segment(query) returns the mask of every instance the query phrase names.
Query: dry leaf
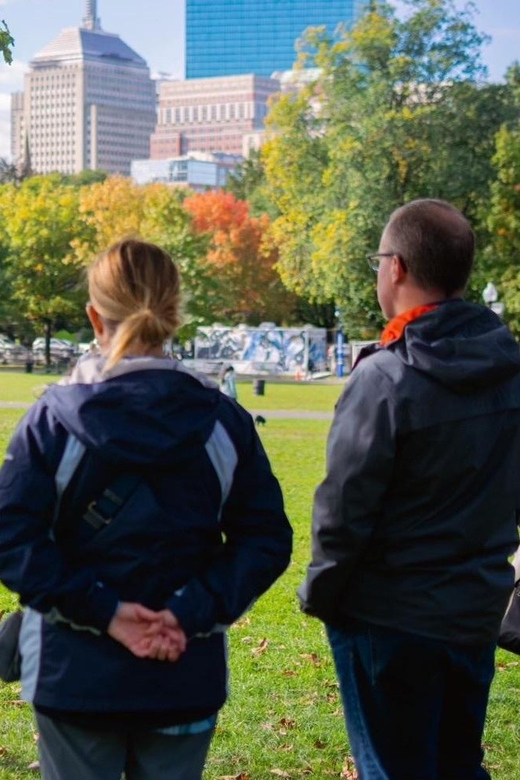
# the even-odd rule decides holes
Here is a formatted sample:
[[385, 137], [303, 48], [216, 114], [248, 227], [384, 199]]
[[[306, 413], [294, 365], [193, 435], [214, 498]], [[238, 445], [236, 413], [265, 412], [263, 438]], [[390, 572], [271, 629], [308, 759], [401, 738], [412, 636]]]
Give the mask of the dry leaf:
[[282, 672], [282, 675], [286, 677], [292, 677], [297, 676], [297, 672], [296, 672], [293, 670], [287, 669]]
[[283, 770], [276, 768], [270, 770], [270, 773], [279, 777], [286, 778], [290, 778], [290, 774], [287, 772]]
[[269, 640], [265, 638], [263, 638], [260, 643], [256, 648], [252, 650], [252, 655], [256, 657], [261, 655], [266, 652], [267, 649], [269, 645]]
[[251, 621], [250, 617], [246, 616], [237, 621], [233, 624], [232, 628], [240, 629], [250, 625]]
[[295, 728], [296, 724], [296, 720], [283, 717], [278, 723], [282, 728], [289, 729]]
[[317, 666], [321, 666], [323, 662], [322, 661], [317, 654], [313, 652], [314, 653], [308, 653], [300, 654], [300, 657], [308, 661], [314, 665]]
[[326, 742], [325, 742], [321, 740], [316, 740], [314, 743], [314, 747], [317, 749], [322, 749], [326, 747]]
[[340, 777], [344, 780], [358, 780], [358, 774], [354, 763], [352, 759], [348, 758], [345, 765], [342, 770]]

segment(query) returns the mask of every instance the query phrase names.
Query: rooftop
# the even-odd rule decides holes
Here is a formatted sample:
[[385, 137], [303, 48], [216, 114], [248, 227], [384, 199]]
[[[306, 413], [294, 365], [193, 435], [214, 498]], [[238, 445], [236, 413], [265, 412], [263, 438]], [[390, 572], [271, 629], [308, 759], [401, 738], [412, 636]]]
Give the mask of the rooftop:
[[33, 59], [31, 63], [33, 67], [46, 64], [50, 61], [93, 60], [101, 60], [141, 67], [147, 67], [146, 61], [125, 43], [121, 39], [118, 35], [105, 32], [100, 29], [91, 30], [81, 27], [63, 29], [56, 39], [42, 49]]

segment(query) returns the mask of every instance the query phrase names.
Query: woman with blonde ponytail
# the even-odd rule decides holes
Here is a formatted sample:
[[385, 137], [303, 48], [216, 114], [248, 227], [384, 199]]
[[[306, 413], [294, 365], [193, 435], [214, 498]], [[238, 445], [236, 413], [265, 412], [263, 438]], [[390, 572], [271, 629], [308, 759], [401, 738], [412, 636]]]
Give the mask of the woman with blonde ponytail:
[[26, 608], [20, 638], [22, 657], [22, 697], [33, 704], [38, 727], [41, 770], [44, 780], [120, 780], [123, 771], [127, 780], [200, 780], [218, 713], [227, 696], [226, 630], [284, 571], [290, 558], [291, 536], [280, 491], [248, 413], [211, 383], [163, 354], [163, 344], [179, 327], [180, 283], [178, 270], [167, 253], [157, 246], [133, 239], [119, 242], [98, 257], [88, 271], [89, 302], [86, 309], [102, 354], [83, 357], [69, 379], [49, 389], [27, 414], [13, 437], [0, 476], [0, 580], [19, 595]]

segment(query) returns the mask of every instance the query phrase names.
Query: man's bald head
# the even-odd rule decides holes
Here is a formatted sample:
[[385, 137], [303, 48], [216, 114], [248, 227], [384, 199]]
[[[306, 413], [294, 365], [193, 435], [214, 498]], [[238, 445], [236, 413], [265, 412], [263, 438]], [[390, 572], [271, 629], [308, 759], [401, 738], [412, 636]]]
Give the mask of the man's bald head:
[[475, 249], [475, 236], [468, 221], [460, 211], [445, 201], [433, 199], [421, 199], [410, 202], [393, 212], [383, 234], [384, 247], [399, 256], [419, 287], [425, 290], [438, 291], [449, 297], [464, 290], [472, 269]]

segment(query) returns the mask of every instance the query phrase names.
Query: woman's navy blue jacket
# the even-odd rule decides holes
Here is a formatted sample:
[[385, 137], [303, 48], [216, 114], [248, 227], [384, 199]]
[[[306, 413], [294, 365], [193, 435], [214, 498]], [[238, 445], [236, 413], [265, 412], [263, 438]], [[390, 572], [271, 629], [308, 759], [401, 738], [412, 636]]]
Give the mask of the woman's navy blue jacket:
[[[48, 389], [21, 422], [11, 442], [0, 475], [0, 579], [27, 605], [21, 636], [23, 697], [40, 707], [73, 712], [182, 712], [185, 722], [221, 707], [226, 697], [225, 627], [235, 621], [276, 579], [289, 564], [292, 531], [284, 513], [282, 495], [249, 414], [208, 383], [182, 369], [176, 362], [150, 358], [125, 359], [103, 376], [103, 359], [94, 357], [79, 363], [70, 381]], [[138, 601], [153, 609], [168, 607], [177, 616], [189, 639], [188, 649], [176, 664], [137, 658], [105, 633], [119, 601]], [[137, 486], [109, 524], [96, 531], [84, 518], [87, 509], [120, 474], [138, 474]], [[57, 471], [66, 482], [57, 519]]]

